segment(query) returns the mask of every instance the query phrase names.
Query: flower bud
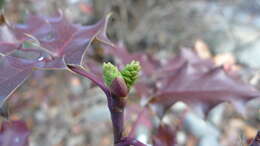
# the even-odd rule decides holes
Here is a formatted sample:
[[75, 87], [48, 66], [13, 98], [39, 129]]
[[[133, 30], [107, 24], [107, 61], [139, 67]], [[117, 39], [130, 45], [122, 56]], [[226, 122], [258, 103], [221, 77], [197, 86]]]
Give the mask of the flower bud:
[[126, 97], [128, 94], [128, 88], [123, 78], [119, 77], [116, 77], [112, 82], [111, 86], [110, 84], [110, 89], [113, 94], [117, 97]]
[[117, 67], [112, 64], [109, 62], [108, 63], [104, 63], [103, 66], [103, 77], [106, 85], [109, 86], [111, 85], [113, 80], [117, 77], [119, 77], [123, 78], [120, 72]]
[[127, 64], [123, 70], [122, 69], [121, 73], [126, 83], [128, 88], [130, 89], [134, 84], [138, 78], [139, 75], [138, 75], [141, 69], [140, 63], [138, 61], [134, 61], [134, 60], [129, 64]]

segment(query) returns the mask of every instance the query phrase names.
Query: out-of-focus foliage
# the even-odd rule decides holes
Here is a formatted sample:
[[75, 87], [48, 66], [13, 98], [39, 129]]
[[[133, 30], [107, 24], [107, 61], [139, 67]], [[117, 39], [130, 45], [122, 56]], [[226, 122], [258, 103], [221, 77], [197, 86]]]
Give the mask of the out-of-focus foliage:
[[0, 145], [3, 146], [28, 146], [29, 144], [29, 138], [30, 132], [25, 122], [23, 121], [5, 121], [7, 122], [3, 122], [2, 125], [0, 132]]

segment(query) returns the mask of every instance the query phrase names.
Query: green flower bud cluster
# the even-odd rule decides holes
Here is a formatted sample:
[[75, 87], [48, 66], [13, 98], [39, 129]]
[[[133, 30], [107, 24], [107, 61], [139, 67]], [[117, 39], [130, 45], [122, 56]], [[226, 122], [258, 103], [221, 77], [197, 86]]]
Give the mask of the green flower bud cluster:
[[139, 62], [137, 61], [132, 61], [131, 63], [126, 65], [125, 67], [121, 72], [122, 75], [126, 83], [128, 88], [132, 87], [138, 78], [139, 71], [141, 70], [141, 67]]
[[141, 68], [140, 63], [137, 61], [132, 61], [131, 63], [126, 65], [124, 69], [120, 72], [118, 68], [112, 64], [110, 63], [104, 63], [103, 66], [103, 76], [105, 83], [107, 86], [111, 86], [111, 85], [113, 81], [116, 77], [123, 78], [129, 90], [132, 87], [138, 78], [138, 75]]
[[120, 72], [117, 67], [112, 64], [109, 62], [108, 63], [104, 63], [103, 66], [103, 77], [106, 85], [109, 86], [111, 85], [113, 80], [117, 77], [123, 78]]

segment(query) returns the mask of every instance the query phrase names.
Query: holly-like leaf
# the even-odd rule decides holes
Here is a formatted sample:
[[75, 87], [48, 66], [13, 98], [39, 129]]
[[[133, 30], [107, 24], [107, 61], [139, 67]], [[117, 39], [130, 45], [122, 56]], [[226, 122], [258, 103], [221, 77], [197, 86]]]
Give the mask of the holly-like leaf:
[[7, 99], [6, 97], [9, 97], [10, 94], [26, 80], [32, 72], [33, 70], [33, 63], [29, 62], [26, 62], [27, 60], [18, 59], [14, 57], [8, 56], [4, 57], [0, 57], [1, 62], [0, 65], [1, 70], [0, 73], [0, 102], [2, 107], [4, 103]]
[[95, 41], [104, 45], [114, 46], [107, 37], [106, 32], [107, 25], [110, 15], [102, 19], [96, 24], [88, 26], [83, 26], [71, 23], [64, 17], [62, 13], [60, 13], [56, 16], [52, 17], [46, 17], [34, 15], [29, 15], [24, 24], [11, 24], [4, 27], [5, 30], [12, 36], [14, 41], [9, 41], [4, 39], [0, 39], [0, 55], [3, 55], [0, 59], [0, 108], [8, 98], [28, 77], [34, 70], [41, 69], [68, 69], [67, 66], [82, 66], [82, 60], [86, 59], [86, 51], [90, 48], [93, 41]]
[[154, 109], [160, 118], [162, 118], [168, 108], [172, 106], [175, 102], [179, 101], [183, 101], [187, 103], [204, 105], [202, 107], [206, 110], [210, 109], [216, 105], [223, 102], [229, 102], [233, 104], [238, 107], [243, 103], [260, 95], [260, 92], [251, 86], [242, 82], [237, 80], [226, 73], [225, 72], [222, 67], [216, 67], [205, 62], [201, 59], [193, 58], [191, 61], [188, 57], [187, 59], [181, 57], [180, 60], [186, 60], [186, 62], [184, 61], [177, 66], [174, 65], [175, 62], [172, 62], [173, 67], [172, 70], [167, 70], [167, 72], [157, 81], [158, 87], [157, 91], [154, 95], [149, 102], [150, 106]]
[[186, 48], [182, 48], [179, 53], [178, 56], [173, 57], [168, 59], [164, 65], [159, 68], [159, 71], [155, 72], [157, 78], [166, 78], [170, 75], [174, 73], [178, 70], [186, 63], [188, 63], [197, 68], [197, 70], [206, 71], [210, 69], [215, 67], [215, 66], [212, 60], [206, 59], [202, 59], [192, 50]]
[[243, 112], [243, 103], [251, 99], [259, 96], [260, 92], [251, 86], [240, 81], [236, 78], [226, 73], [222, 67], [216, 67], [212, 60], [208, 59], [201, 59], [193, 50], [184, 48], [180, 50], [180, 54], [177, 56], [169, 59], [162, 63], [156, 60], [155, 58], [144, 53], [129, 53], [125, 47], [119, 44], [118, 46], [107, 49], [106, 53], [115, 55], [116, 60], [119, 60], [119, 63], [125, 63], [125, 60], [134, 59], [140, 61], [142, 68], [142, 75], [139, 81], [136, 85], [136, 90], [141, 97], [152, 97], [148, 104], [155, 110], [158, 116], [162, 118], [167, 109], [173, 105], [176, 101], [182, 101], [193, 104], [202, 105], [206, 112], [217, 104], [224, 102], [232, 102], [240, 112]]
[[3, 146], [28, 146], [28, 140], [30, 133], [30, 132], [25, 122], [23, 121], [7, 121], [3, 122], [1, 127], [0, 134], [0, 145]]
[[[9, 28], [14, 34], [18, 40], [22, 43], [26, 40], [33, 40], [38, 47], [38, 50], [42, 50], [45, 64], [40, 68], [65, 68], [66, 66], [63, 61], [68, 64], [80, 65], [84, 56], [86, 49], [91, 45], [92, 41], [96, 40], [102, 43], [112, 45], [111, 41], [106, 37], [106, 29], [108, 21], [110, 15], [109, 15], [98, 22], [97, 24], [89, 26], [83, 26], [70, 23], [63, 15], [62, 13], [59, 13], [58, 16], [47, 18], [48, 17], [29, 15], [25, 23], [26, 24], [14, 24], [9, 26]], [[5, 52], [3, 51], [0, 50], [0, 52]]]
[[156, 135], [152, 137], [153, 141], [153, 145], [156, 146], [175, 146], [176, 144], [176, 134], [174, 130], [169, 126], [164, 124], [161, 124], [158, 128]]

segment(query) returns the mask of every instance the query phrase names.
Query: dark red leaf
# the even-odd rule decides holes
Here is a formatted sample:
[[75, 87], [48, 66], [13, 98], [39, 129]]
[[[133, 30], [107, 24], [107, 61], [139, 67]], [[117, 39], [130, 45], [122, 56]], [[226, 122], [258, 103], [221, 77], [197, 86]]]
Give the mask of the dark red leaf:
[[[33, 70], [40, 69], [67, 69], [67, 65], [80, 66], [82, 65], [82, 61], [85, 57], [86, 51], [94, 40], [104, 45], [114, 46], [107, 37], [106, 34], [106, 29], [109, 17], [109, 15], [93, 25], [89, 26], [83, 26], [70, 23], [60, 12], [57, 16], [49, 18], [40, 16], [30, 15], [27, 19], [24, 24], [12, 24], [5, 28], [14, 37], [15, 43], [1, 39], [0, 44], [0, 53], [2, 56], [0, 62], [0, 103], [3, 105], [9, 95], [26, 80]], [[29, 40], [35, 48], [23, 48], [23, 43]], [[29, 54], [36, 54], [36, 57], [25, 57]]]
[[97, 41], [107, 45], [113, 45], [111, 41], [107, 38], [106, 33], [106, 29], [108, 21], [110, 15], [109, 15], [101, 20], [96, 24], [89, 26], [82, 26], [70, 23], [63, 15], [61, 12], [58, 16], [48, 18], [46, 17], [32, 15], [28, 16], [28, 17], [24, 24], [15, 24], [9, 25], [9, 30], [12, 32], [19, 43], [15, 44], [3, 42], [0, 42], [4, 45], [0, 47], [0, 53], [5, 54], [9, 52], [13, 51], [22, 43], [26, 40], [33, 40], [38, 46], [38, 50], [42, 50], [43, 64], [38, 68], [64, 68], [67, 66], [63, 63], [69, 64], [80, 65], [85, 54], [87, 49], [91, 46], [92, 41], [97, 40]]
[[6, 121], [2, 123], [2, 125], [0, 133], [0, 145], [3, 146], [28, 146], [28, 140], [30, 133], [29, 129], [27, 127], [26, 123], [23, 121]]
[[26, 20], [24, 24], [13, 24], [9, 25], [9, 28], [13, 33], [16, 37], [18, 41], [19, 40], [21, 41], [29, 39], [27, 35], [28, 34], [32, 35], [36, 37], [40, 37], [40, 36], [44, 37], [50, 30], [51, 29], [49, 24], [47, 23], [49, 22], [41, 17], [34, 15], [29, 15]]
[[177, 101], [183, 101], [187, 103], [197, 104], [196, 103], [204, 106], [203, 108], [207, 110], [222, 102], [230, 102], [237, 106], [238, 105], [244, 102], [259, 96], [260, 94], [256, 89], [249, 85], [237, 80], [230, 76], [225, 73], [222, 67], [214, 67], [212, 64], [211, 66], [202, 60], [201, 61], [197, 60], [192, 61], [191, 59], [186, 58], [178, 58], [181, 60], [185, 59], [187, 61], [178, 67], [176, 67], [172, 61], [173, 66], [172, 70], [167, 70], [171, 72], [165, 73], [157, 83], [158, 87], [157, 91], [154, 95], [149, 102], [151, 106], [156, 112], [160, 118], [162, 118], [167, 109], [173, 105]]
[[155, 73], [158, 78], [162, 77], [166, 77], [171, 74], [176, 72], [178, 70], [186, 63], [190, 64], [195, 67], [199, 70], [203, 71], [207, 71], [212, 68], [214, 68], [214, 65], [212, 60], [206, 59], [202, 59], [193, 51], [190, 49], [185, 48], [181, 49], [178, 56], [168, 59], [166, 63]]
[[28, 62], [25, 60], [15, 58], [15, 57], [8, 56], [6, 57], [1, 57], [0, 62], [0, 69], [1, 67], [0, 76], [0, 97], [1, 105], [0, 107], [1, 109], [4, 103], [12, 92], [22, 84], [29, 76], [32, 73], [33, 69], [33, 64], [30, 62]]

